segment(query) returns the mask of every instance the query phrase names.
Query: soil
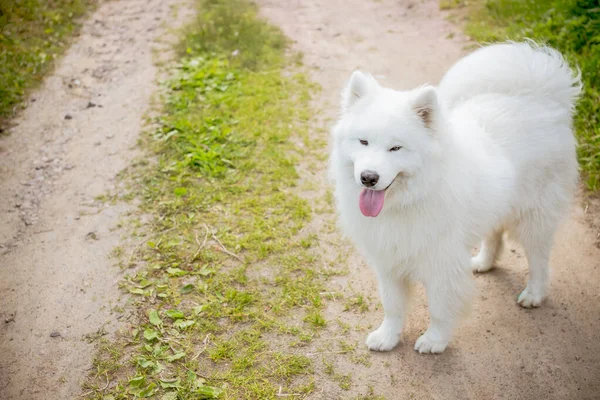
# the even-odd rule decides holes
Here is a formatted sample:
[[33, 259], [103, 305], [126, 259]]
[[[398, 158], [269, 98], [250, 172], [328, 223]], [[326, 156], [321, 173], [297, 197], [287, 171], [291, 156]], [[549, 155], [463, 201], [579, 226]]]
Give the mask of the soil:
[[[78, 38], [40, 89], [31, 95], [27, 108], [16, 120], [9, 136], [0, 138], [0, 399], [73, 399], [81, 393], [80, 383], [91, 366], [95, 340], [119, 327], [119, 281], [121, 273], [109, 255], [116, 246], [130, 241], [118, 225], [131, 206], [104, 201], [97, 196], [120, 190], [117, 176], [137, 154], [136, 143], [155, 92], [158, 72], [152, 50], [160, 46], [155, 40], [182, 24], [182, 18], [174, 16], [172, 7], [185, 2], [177, 0], [115, 0], [104, 3], [88, 18]], [[521, 249], [510, 243], [493, 272], [476, 276], [479, 292], [472, 315], [463, 324], [444, 355], [418, 355], [411, 346], [427, 325], [426, 305], [422, 292], [406, 327], [402, 346], [388, 353], [371, 353], [366, 364], [350, 364], [335, 352], [315, 354], [333, 363], [337, 373], [352, 375], [351, 391], [345, 391], [317, 368], [313, 399], [351, 398], [370, 390], [389, 399], [600, 399], [600, 290], [600, 251], [596, 246], [598, 235], [587, 222], [598, 207], [587, 207], [582, 195], [558, 236], [551, 263], [553, 278], [549, 297], [540, 309], [523, 310], [516, 303], [516, 295], [523, 289], [528, 270]], [[353, 69], [359, 68], [373, 73], [383, 84], [404, 90], [427, 82], [435, 83], [471, 44], [438, 8], [437, 0], [416, 1], [402, 0], [260, 0], [261, 12], [295, 41], [295, 50], [300, 50], [314, 80], [324, 88], [314, 103], [331, 123], [338, 111], [339, 92]], [[342, 313], [340, 304], [331, 301], [326, 318], [362, 328], [350, 330], [348, 338], [358, 344], [360, 354], [368, 354], [363, 345], [367, 332], [377, 327], [382, 317], [374, 276], [349, 244], [326, 247], [327, 251], [351, 254], [345, 263], [350, 275], [332, 280], [331, 291], [349, 295], [361, 294], [369, 301], [368, 313]], [[327, 190], [325, 162], [315, 171], [302, 170], [320, 183], [321, 195]], [[328, 334], [333, 340], [339, 332], [333, 323], [328, 325]], [[309, 227], [325, 238], [318, 220]], [[313, 135], [327, 135], [316, 128]]]
[[115, 311], [119, 296], [118, 283], [122, 274], [109, 255], [121, 241], [120, 221], [130, 206], [98, 200], [98, 196], [119, 190], [117, 176], [137, 154], [136, 143], [156, 88], [157, 74], [155, 51], [165, 46], [155, 40], [169, 38], [168, 29], [180, 27], [184, 13], [173, 7], [187, 4], [179, 0], [121, 0], [101, 2], [97, 10], [86, 20], [79, 36], [44, 83], [27, 101], [27, 109], [18, 117], [8, 136], [0, 138], [0, 310], [0, 399], [73, 399], [81, 392], [81, 382], [90, 368], [96, 339], [115, 330], [119, 323], [119, 313]]
[[[350, 398], [371, 391], [388, 399], [599, 399], [600, 393], [600, 342], [597, 337], [600, 325], [600, 251], [595, 245], [599, 232], [587, 223], [597, 221], [592, 201], [579, 194], [571, 216], [558, 234], [551, 261], [553, 275], [549, 297], [539, 309], [526, 310], [517, 305], [516, 297], [524, 288], [527, 276], [527, 264], [521, 248], [510, 242], [494, 271], [475, 276], [479, 291], [472, 314], [462, 325], [446, 352], [440, 355], [421, 355], [413, 350], [414, 342], [427, 327], [428, 315], [422, 291], [403, 334], [403, 344], [389, 353], [371, 353], [370, 366], [348, 364], [346, 357], [332, 352], [317, 355], [333, 363], [337, 374], [351, 374], [352, 390], [348, 393], [330, 380], [317, 378], [314, 399]], [[438, 7], [438, 0], [332, 0], [327, 2], [315, 0], [291, 1], [261, 0], [262, 13], [294, 40], [294, 49], [302, 52], [313, 79], [323, 87], [315, 103], [330, 125], [338, 112], [340, 91], [355, 68], [370, 72], [384, 85], [399, 89], [410, 89], [428, 82], [435, 84], [449, 67], [472, 47], [471, 43]], [[365, 328], [351, 334], [350, 342], [356, 341], [365, 353], [364, 341], [368, 332], [376, 328], [383, 318], [374, 275], [350, 246], [337, 248], [324, 244], [323, 250], [351, 254], [347, 262], [350, 276], [332, 281], [331, 290], [349, 296], [359, 293], [370, 300], [370, 311], [347, 316], [334, 301], [328, 310], [327, 321], [340, 320], [344, 323]], [[322, 181], [321, 192], [327, 191], [325, 162], [318, 171], [306, 172], [315, 181]], [[330, 338], [340, 337], [339, 329], [330, 324]], [[323, 238], [318, 224], [311, 224], [316, 233]], [[314, 135], [328, 135], [315, 128]]]

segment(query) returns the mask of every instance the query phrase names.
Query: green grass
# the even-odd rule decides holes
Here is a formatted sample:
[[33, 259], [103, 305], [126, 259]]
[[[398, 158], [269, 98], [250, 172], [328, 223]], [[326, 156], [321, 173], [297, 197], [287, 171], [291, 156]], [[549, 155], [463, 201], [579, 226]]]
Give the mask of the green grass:
[[[571, 63], [581, 69], [584, 86], [584, 94], [578, 105], [575, 126], [580, 145], [578, 152], [581, 167], [589, 189], [596, 191], [600, 189], [600, 72], [600, 7], [599, 0], [469, 0], [468, 19], [465, 32], [479, 42], [491, 42], [508, 39], [518, 40], [529, 38], [543, 42], [561, 51]], [[449, 7], [449, 3], [468, 3], [464, 1], [442, 1], [440, 6]]]
[[[340, 273], [315, 255], [316, 237], [302, 230], [311, 219], [311, 206], [296, 193], [299, 176], [295, 168], [299, 159], [317, 159], [317, 151], [324, 143], [306, 140], [312, 111], [308, 106], [314, 86], [295, 67], [299, 57], [286, 51], [287, 41], [280, 31], [257, 18], [255, 7], [244, 0], [200, 0], [199, 13], [180, 46], [182, 60], [165, 84], [164, 108], [153, 122], [158, 127], [144, 136], [143, 147], [154, 155], [155, 162], [140, 162], [124, 174], [141, 206], [127, 224], [140, 244], [132, 249], [123, 248], [115, 255], [130, 273], [120, 286], [131, 295], [126, 313], [128, 325], [113, 342], [104, 342], [95, 361], [95, 370], [85, 386], [86, 397], [96, 399], [154, 398], [169, 399], [271, 399], [282, 393], [301, 399], [314, 390], [313, 363], [301, 350], [329, 324], [323, 313], [326, 301], [322, 296], [328, 276]], [[352, 384], [349, 376], [338, 378], [346, 390]]]
[[441, 10], [447, 10], [456, 8], [461, 7], [465, 5], [465, 0], [439, 0], [439, 6]]
[[0, 128], [6, 119], [12, 116], [28, 90], [38, 84], [52, 65], [55, 58], [60, 55], [66, 46], [69, 38], [78, 27], [77, 19], [96, 4], [96, 0], [0, 0]]

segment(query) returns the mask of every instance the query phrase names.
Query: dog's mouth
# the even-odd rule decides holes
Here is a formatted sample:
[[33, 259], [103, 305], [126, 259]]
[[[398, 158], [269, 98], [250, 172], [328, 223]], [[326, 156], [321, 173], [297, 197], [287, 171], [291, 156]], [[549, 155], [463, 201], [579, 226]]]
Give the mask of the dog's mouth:
[[369, 217], [377, 217], [381, 211], [383, 207], [385, 199], [385, 194], [388, 188], [392, 185], [396, 178], [389, 184], [386, 188], [382, 190], [376, 190], [364, 188], [360, 194], [359, 199], [359, 207], [363, 215]]

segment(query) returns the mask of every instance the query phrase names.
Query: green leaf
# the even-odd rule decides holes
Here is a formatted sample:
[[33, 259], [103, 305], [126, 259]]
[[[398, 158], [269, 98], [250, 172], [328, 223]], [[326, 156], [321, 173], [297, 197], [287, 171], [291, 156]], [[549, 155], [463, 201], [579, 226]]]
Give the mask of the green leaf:
[[179, 291], [183, 294], [187, 294], [193, 291], [194, 287], [194, 285], [192, 284], [188, 284], [184, 286]]
[[129, 385], [132, 387], [141, 387], [145, 382], [145, 376], [137, 376], [129, 380]]
[[152, 396], [158, 390], [158, 386], [154, 383], [151, 383], [143, 390], [137, 394], [139, 397], [143, 398], [147, 398]]
[[164, 247], [169, 248], [176, 247], [181, 245], [181, 240], [179, 239], [173, 239], [175, 240], [170, 240], [165, 243], [164, 246]]
[[167, 272], [170, 276], [177, 276], [177, 277], [186, 275], [189, 272], [179, 269], [181, 268], [169, 268], [168, 267]]
[[167, 329], [167, 333], [172, 336], [178, 336], [180, 332], [178, 330], [174, 329]]
[[187, 189], [182, 187], [179, 187], [174, 189], [174, 194], [179, 197], [181, 197], [187, 194]]
[[151, 282], [146, 279], [142, 279], [139, 284], [139, 287], [143, 289], [144, 288], [148, 287], [148, 286], [152, 285], [152, 282]]
[[177, 393], [175, 392], [167, 392], [169, 393], [165, 393], [161, 398], [161, 400], [177, 400]]
[[196, 394], [198, 394], [199, 395], [201, 399], [217, 399], [222, 392], [223, 391], [219, 388], [208, 386], [202, 386], [196, 390]]
[[152, 309], [152, 310], [149, 311], [149, 317], [150, 323], [156, 326], [158, 326], [162, 325], [162, 321], [159, 316], [157, 311]]
[[185, 356], [187, 354], [184, 352], [178, 352], [173, 355], [168, 357], [167, 356], [167, 361], [170, 362], [172, 362], [181, 358]]
[[154, 362], [153, 362], [150, 360], [143, 358], [139, 358], [138, 361], [138, 365], [143, 368], [154, 368], [155, 366]]
[[195, 307], [194, 307], [193, 311], [195, 315], [199, 315], [206, 307], [206, 305], [200, 305]]
[[140, 295], [144, 295], [144, 290], [139, 288], [130, 288], [129, 291], [130, 293]]
[[195, 324], [195, 322], [196, 321], [179, 319], [174, 322], [174, 326], [178, 328], [183, 330]]
[[180, 388], [180, 379], [178, 378], [176, 379], [161, 379], [160, 382], [160, 386], [163, 388]]
[[203, 267], [198, 273], [203, 276], [207, 276], [214, 273], [215, 271], [213, 268]]
[[179, 319], [184, 318], [184, 316], [183, 312], [180, 311], [175, 309], [170, 309], [172, 310], [167, 310], [166, 313], [170, 318], [175, 319]]
[[156, 343], [154, 348], [152, 352], [153, 356], [157, 357], [157, 358], [162, 356], [162, 354], [170, 347], [168, 346], [161, 346], [161, 344], [160, 343]]
[[158, 338], [158, 332], [157, 332], [154, 330], [149, 328], [144, 331], [144, 338], [149, 341], [152, 341]]

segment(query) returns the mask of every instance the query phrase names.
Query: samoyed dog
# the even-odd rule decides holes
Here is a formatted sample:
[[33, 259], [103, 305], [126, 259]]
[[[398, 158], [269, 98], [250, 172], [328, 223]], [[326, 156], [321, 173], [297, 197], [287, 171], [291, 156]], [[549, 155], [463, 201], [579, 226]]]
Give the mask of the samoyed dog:
[[[465, 315], [474, 292], [472, 271], [483, 272], [491, 269], [501, 249], [504, 232], [523, 246], [529, 264], [529, 280], [517, 303], [526, 308], [539, 306], [546, 292], [549, 273], [548, 263], [555, 231], [570, 207], [578, 179], [578, 168], [572, 122], [575, 102], [581, 90], [580, 78], [556, 50], [530, 42], [497, 44], [481, 48], [457, 62], [444, 76], [438, 87], [425, 86], [409, 91], [397, 91], [380, 86], [371, 75], [355, 71], [342, 95], [342, 114], [334, 128], [330, 167], [341, 228], [350, 237], [376, 274], [385, 316], [379, 328], [367, 335], [366, 344], [370, 350], [389, 351], [399, 343], [412, 284], [421, 283], [426, 290], [431, 324], [413, 347], [421, 353], [440, 353], [444, 351], [460, 318]], [[479, 255], [471, 259], [471, 250], [481, 240]]]

